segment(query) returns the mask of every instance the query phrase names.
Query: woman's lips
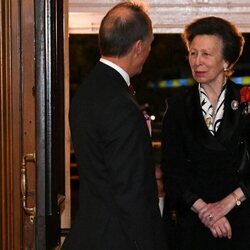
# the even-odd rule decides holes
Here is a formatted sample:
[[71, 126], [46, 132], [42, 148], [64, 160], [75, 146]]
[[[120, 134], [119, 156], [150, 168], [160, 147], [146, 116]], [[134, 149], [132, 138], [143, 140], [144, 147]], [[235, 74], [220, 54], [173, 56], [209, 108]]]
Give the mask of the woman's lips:
[[204, 77], [206, 72], [204, 71], [195, 71], [195, 75], [198, 77]]

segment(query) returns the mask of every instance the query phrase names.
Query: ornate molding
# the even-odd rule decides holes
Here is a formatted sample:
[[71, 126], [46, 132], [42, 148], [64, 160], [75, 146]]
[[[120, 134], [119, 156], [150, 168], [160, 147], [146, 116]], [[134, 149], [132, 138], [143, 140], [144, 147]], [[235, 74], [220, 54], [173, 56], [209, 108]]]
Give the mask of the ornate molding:
[[[147, 0], [146, 2], [149, 7], [149, 14], [153, 21], [154, 33], [181, 33], [184, 26], [192, 20], [204, 16], [213, 15], [225, 18], [237, 24], [242, 32], [250, 32], [250, 2], [246, 0], [171, 0]], [[98, 0], [90, 2], [89, 0], [69, 0], [69, 33], [98, 33], [100, 22], [106, 12], [114, 5], [120, 1], [116, 0]]]

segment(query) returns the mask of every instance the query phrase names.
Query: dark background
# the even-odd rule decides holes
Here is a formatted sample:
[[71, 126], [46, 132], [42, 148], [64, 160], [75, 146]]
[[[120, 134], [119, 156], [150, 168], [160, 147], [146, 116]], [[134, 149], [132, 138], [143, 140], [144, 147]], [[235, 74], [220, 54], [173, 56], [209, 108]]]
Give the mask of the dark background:
[[[144, 66], [141, 74], [136, 76], [131, 79], [136, 88], [136, 97], [143, 110], [146, 109], [149, 114], [154, 114], [156, 118], [155, 122], [160, 122], [165, 109], [165, 99], [172, 94], [185, 89], [189, 86], [161, 88], [157, 86], [157, 82], [171, 79], [192, 78], [187, 59], [187, 54], [186, 49], [182, 41], [180, 34], [155, 34], [155, 38], [153, 42], [151, 52]], [[69, 44], [70, 42], [70, 84], [71, 96], [76, 91], [78, 86], [100, 58], [98, 46], [98, 35], [70, 35]], [[246, 76], [250, 75], [250, 33], [244, 33], [245, 45], [243, 53], [241, 57], [235, 66], [235, 71], [232, 77], [241, 76]], [[155, 83], [154, 87], [148, 83]]]
[[[178, 92], [186, 90], [190, 86], [174, 87], [159, 87], [159, 81], [164, 81], [173, 79], [188, 78], [192, 78], [187, 59], [187, 53], [181, 38], [180, 34], [155, 34], [155, 38], [153, 43], [151, 52], [144, 66], [141, 74], [131, 79], [136, 88], [136, 97], [140, 105], [142, 110], [146, 110], [148, 114], [156, 116], [156, 120], [152, 122], [152, 140], [158, 142], [161, 140], [161, 121], [166, 108], [165, 101], [167, 97]], [[98, 39], [97, 35], [70, 35], [69, 43], [70, 53], [70, 92], [72, 96], [85, 77], [99, 60], [100, 56], [98, 46]], [[78, 171], [75, 156], [72, 149], [71, 160], [71, 192], [72, 222], [78, 207], [78, 195], [79, 190]], [[243, 53], [236, 65], [233, 77], [240, 76], [250, 76], [250, 34], [244, 34], [246, 42]], [[159, 166], [161, 159], [161, 153], [160, 146], [154, 147], [155, 164]]]

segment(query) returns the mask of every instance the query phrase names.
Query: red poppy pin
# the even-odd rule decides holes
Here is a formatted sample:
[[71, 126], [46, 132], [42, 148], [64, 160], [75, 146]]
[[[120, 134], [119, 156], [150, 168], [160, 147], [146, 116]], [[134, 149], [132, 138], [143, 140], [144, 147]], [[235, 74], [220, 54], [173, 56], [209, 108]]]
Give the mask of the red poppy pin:
[[245, 114], [245, 115], [250, 113], [250, 86], [244, 86], [246, 87], [242, 87], [240, 91], [240, 96], [241, 104], [243, 107], [243, 114]]
[[241, 103], [248, 102], [250, 102], [250, 86], [244, 86], [246, 87], [242, 87], [240, 91], [241, 101]]

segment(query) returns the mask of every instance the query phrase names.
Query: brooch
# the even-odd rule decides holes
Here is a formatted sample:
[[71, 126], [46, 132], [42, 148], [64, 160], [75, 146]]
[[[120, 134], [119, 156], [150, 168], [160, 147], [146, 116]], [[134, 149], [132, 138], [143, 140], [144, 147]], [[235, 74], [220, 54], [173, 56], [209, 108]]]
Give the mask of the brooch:
[[239, 107], [239, 102], [237, 100], [233, 100], [231, 103], [231, 107], [233, 110], [237, 110]]

